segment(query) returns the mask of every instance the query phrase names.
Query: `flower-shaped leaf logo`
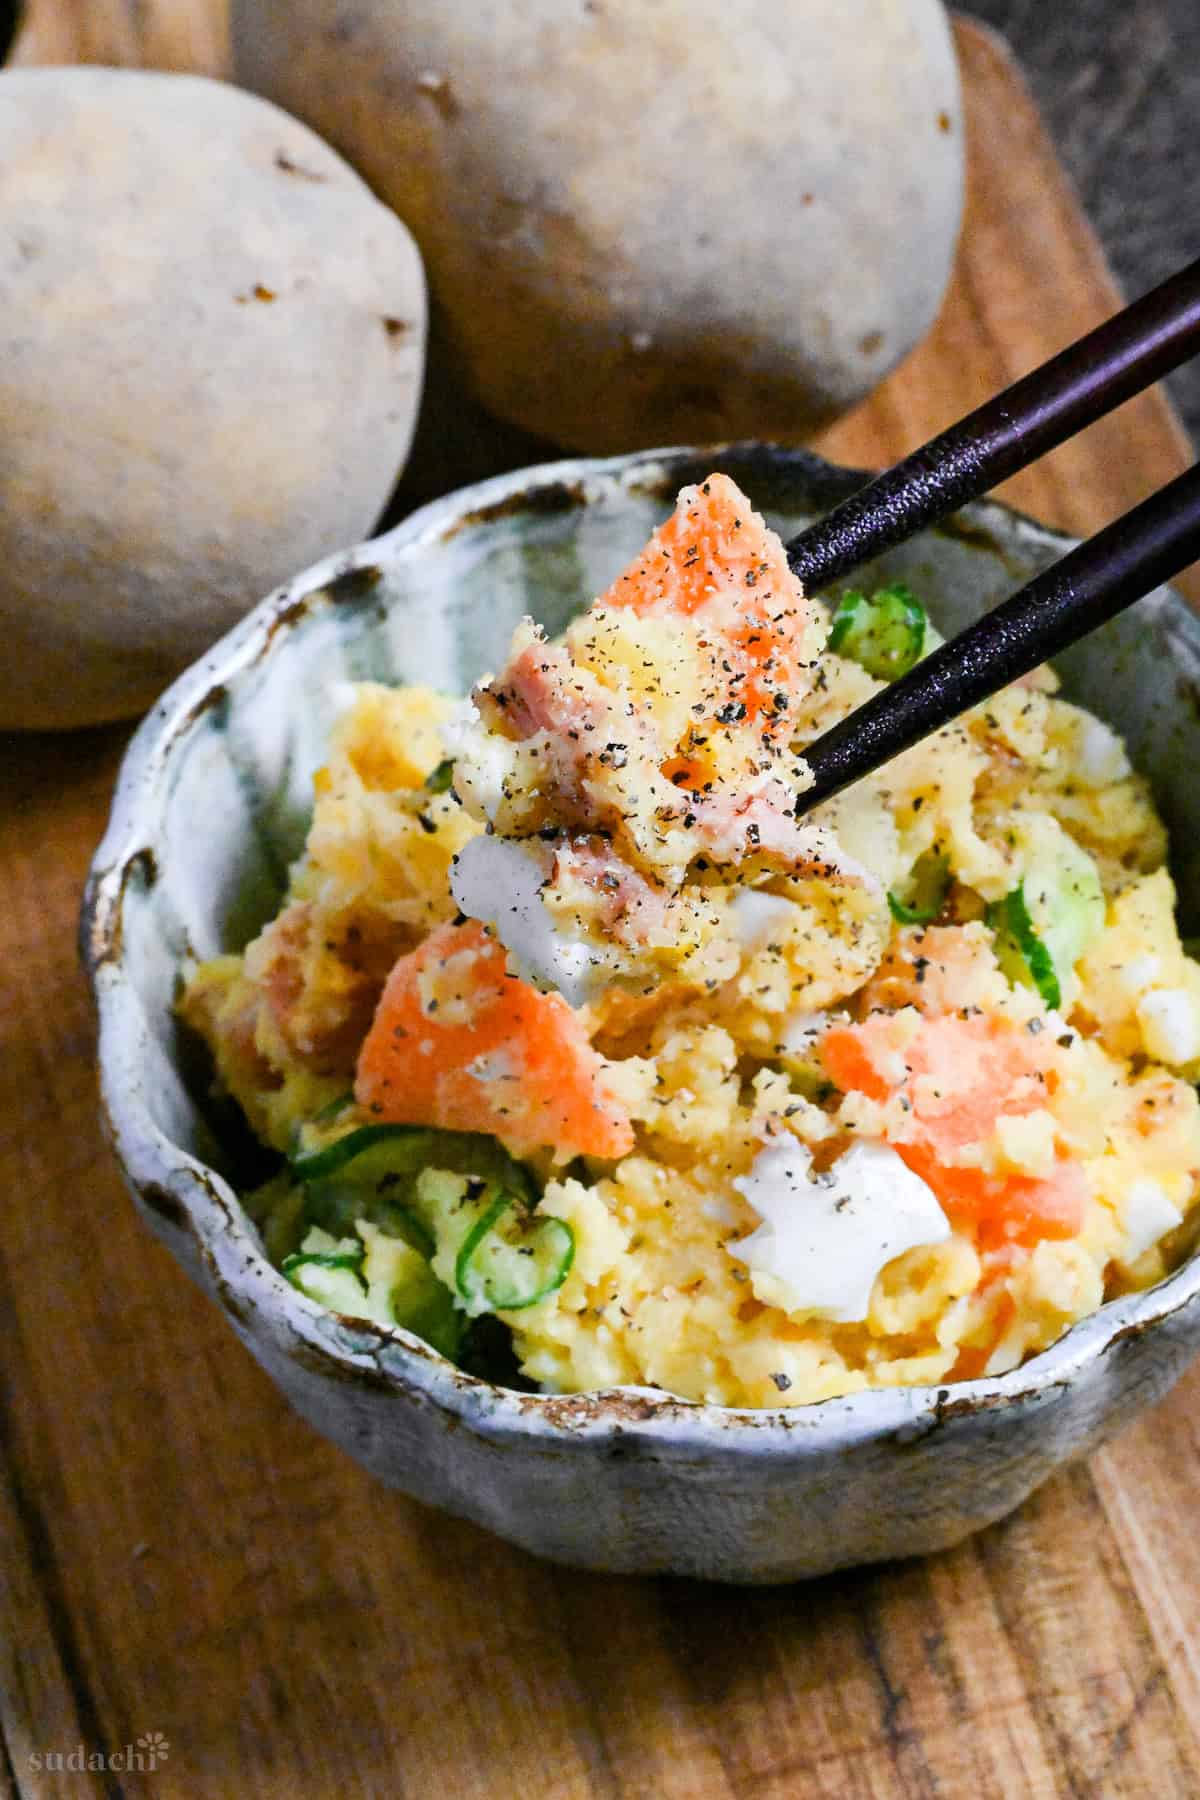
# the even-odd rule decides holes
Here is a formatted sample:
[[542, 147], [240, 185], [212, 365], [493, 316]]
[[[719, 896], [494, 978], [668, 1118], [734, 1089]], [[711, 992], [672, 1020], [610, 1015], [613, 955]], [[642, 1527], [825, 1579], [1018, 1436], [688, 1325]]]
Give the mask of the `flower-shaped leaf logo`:
[[152, 1768], [158, 1761], [167, 1761], [170, 1747], [169, 1741], [162, 1732], [155, 1730], [137, 1737], [137, 1748], [149, 1756]]

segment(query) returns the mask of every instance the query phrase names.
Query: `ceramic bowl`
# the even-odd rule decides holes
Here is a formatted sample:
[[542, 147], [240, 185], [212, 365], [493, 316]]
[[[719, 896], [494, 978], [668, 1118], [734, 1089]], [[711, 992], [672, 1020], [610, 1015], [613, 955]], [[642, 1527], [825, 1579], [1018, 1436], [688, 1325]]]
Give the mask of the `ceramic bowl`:
[[[206, 1074], [193, 1068], [171, 1013], [183, 958], [242, 946], [272, 911], [306, 828], [311, 776], [321, 760], [339, 683], [355, 679], [416, 680], [459, 692], [500, 660], [513, 624], [529, 611], [553, 632], [605, 585], [668, 512], [677, 488], [723, 466], [786, 536], [854, 488], [862, 477], [795, 452], [746, 445], [716, 454], [679, 450], [601, 461], [571, 461], [499, 477], [429, 505], [383, 538], [327, 560], [269, 598], [176, 683], [141, 726], [128, 753], [86, 898], [82, 938], [99, 1008], [102, 1090], [112, 1142], [142, 1213], [304, 1417], [383, 1481], [552, 1559], [601, 1570], [684, 1574], [740, 1582], [776, 1582], [950, 1545], [1017, 1506], [1061, 1462], [1086, 1453], [1167, 1389], [1200, 1343], [1200, 1258], [1152, 1289], [1106, 1306], [1024, 1367], [995, 1380], [862, 1394], [791, 1410], [753, 1411], [694, 1405], [642, 1388], [560, 1397], [514, 1392], [465, 1375], [407, 1333], [327, 1315], [271, 1268], [236, 1197], [237, 1151], [205, 1119]], [[1200, 907], [1200, 625], [1165, 589], [1061, 660], [1068, 691], [1114, 722], [1153, 781], [1171, 831], [1187, 930]], [[1061, 553], [1067, 541], [998, 505], [982, 504], [883, 559], [866, 577], [901, 576], [930, 600], [942, 630], [955, 631]]]

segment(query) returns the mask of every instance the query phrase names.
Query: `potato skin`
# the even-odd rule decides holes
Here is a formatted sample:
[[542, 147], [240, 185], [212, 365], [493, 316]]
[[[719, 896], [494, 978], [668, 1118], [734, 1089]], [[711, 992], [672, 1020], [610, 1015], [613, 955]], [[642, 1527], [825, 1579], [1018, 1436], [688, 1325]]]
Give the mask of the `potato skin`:
[[272, 586], [371, 529], [403, 463], [412, 433], [423, 368], [426, 316], [421, 260], [407, 231], [321, 139], [270, 104], [208, 79], [133, 71], [77, 68], [3, 71], [0, 75], [0, 623], [5, 645], [0, 728], [77, 726], [132, 715]]
[[410, 225], [426, 259], [432, 288], [477, 395], [499, 417], [587, 452], [745, 436], [798, 440], [855, 402], [913, 346], [934, 318], [947, 278], [961, 214], [963, 153], [957, 63], [940, 0], [654, 0], [514, 0], [483, 10], [468, 0], [233, 0], [234, 61], [239, 81], [280, 101], [330, 138]]

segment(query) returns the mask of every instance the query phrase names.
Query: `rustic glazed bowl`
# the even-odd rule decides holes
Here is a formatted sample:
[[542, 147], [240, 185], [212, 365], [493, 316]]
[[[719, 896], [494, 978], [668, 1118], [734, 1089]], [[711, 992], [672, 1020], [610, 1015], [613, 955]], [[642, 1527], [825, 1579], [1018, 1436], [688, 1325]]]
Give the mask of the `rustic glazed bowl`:
[[[242, 946], [273, 910], [305, 832], [311, 785], [345, 680], [419, 681], [458, 691], [500, 660], [513, 624], [528, 611], [554, 632], [613, 577], [669, 509], [678, 486], [725, 467], [786, 535], [842, 497], [862, 478], [799, 453], [746, 445], [718, 454], [678, 450], [603, 461], [572, 461], [500, 477], [432, 504], [379, 540], [330, 559], [270, 597], [173, 686], [139, 730], [128, 753], [86, 898], [82, 938], [99, 1008], [103, 1096], [113, 1143], [143, 1215], [306, 1419], [384, 1481], [549, 1558], [601, 1570], [687, 1574], [739, 1582], [775, 1582], [948, 1546], [1013, 1509], [1064, 1460], [1086, 1453], [1167, 1389], [1200, 1343], [1200, 1257], [1151, 1290], [1108, 1305], [1027, 1365], [996, 1380], [863, 1394], [791, 1410], [753, 1411], [694, 1405], [640, 1388], [557, 1398], [517, 1392], [466, 1376], [406, 1332], [333, 1317], [302, 1296], [269, 1264], [237, 1197], [238, 1148], [206, 1118], [207, 1072], [194, 1066], [171, 1013], [183, 959]], [[1164, 589], [1061, 660], [1068, 691], [1113, 721], [1152, 780], [1171, 830], [1186, 931], [1200, 908], [1200, 627], [1179, 598]], [[995, 504], [982, 504], [882, 560], [866, 577], [902, 576], [930, 601], [943, 631], [955, 631], [1063, 551], [1065, 540]]]

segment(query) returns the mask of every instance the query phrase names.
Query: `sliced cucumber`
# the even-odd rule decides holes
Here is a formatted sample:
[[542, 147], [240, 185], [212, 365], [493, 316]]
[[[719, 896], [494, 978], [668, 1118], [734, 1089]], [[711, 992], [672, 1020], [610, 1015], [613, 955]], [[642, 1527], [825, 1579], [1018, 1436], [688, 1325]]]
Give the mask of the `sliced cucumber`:
[[411, 1184], [390, 1189], [386, 1180], [375, 1186], [359, 1185], [345, 1179], [336, 1177], [329, 1181], [310, 1183], [305, 1190], [308, 1217], [335, 1235], [346, 1235], [364, 1220], [406, 1244], [427, 1258], [433, 1256], [433, 1240], [407, 1199]]
[[337, 1238], [315, 1226], [307, 1233], [302, 1249], [284, 1259], [282, 1270], [301, 1293], [340, 1313], [404, 1327], [450, 1358], [458, 1354], [468, 1323], [455, 1306], [451, 1293], [434, 1274], [426, 1257], [405, 1242], [366, 1222], [359, 1223], [360, 1236]]
[[575, 1258], [575, 1239], [571, 1226], [553, 1215], [529, 1216], [511, 1194], [502, 1191], [471, 1231], [459, 1251], [455, 1265], [456, 1286], [468, 1312], [522, 1310], [553, 1294], [564, 1283]]
[[949, 859], [942, 853], [930, 850], [918, 857], [901, 892], [889, 891], [887, 897], [892, 916], [898, 923], [921, 925], [932, 923], [942, 910], [951, 880]]
[[312, 1228], [306, 1235], [300, 1250], [285, 1257], [281, 1265], [282, 1271], [299, 1291], [335, 1311], [364, 1317], [367, 1288], [362, 1272], [366, 1252], [358, 1238], [336, 1238], [319, 1228]]
[[1073, 1003], [1078, 991], [1074, 968], [1105, 925], [1106, 904], [1096, 863], [1055, 820], [1045, 815], [1015, 815], [1008, 834], [1025, 867], [1019, 885], [988, 910], [988, 922], [996, 933], [996, 956], [1009, 979], [1033, 987], [1052, 1011]]
[[554, 1293], [566, 1278], [574, 1259], [575, 1243], [572, 1227], [556, 1217], [534, 1213], [524, 1198], [506, 1185], [429, 1169], [418, 1183], [418, 1207], [438, 1242], [433, 1269], [457, 1293], [462, 1310], [471, 1318], [487, 1312], [521, 1310]]
[[301, 1148], [291, 1156], [292, 1174], [306, 1183], [326, 1181], [335, 1175], [361, 1188], [386, 1180], [393, 1186], [402, 1178], [411, 1178], [429, 1166], [502, 1178], [533, 1201], [534, 1189], [527, 1171], [510, 1157], [496, 1140], [484, 1134], [449, 1132], [426, 1126], [361, 1122], [333, 1136], [317, 1137], [306, 1126]]
[[1052, 955], [1034, 927], [1028, 908], [1022, 882], [999, 902], [988, 909], [987, 921], [994, 933], [997, 961], [1012, 982], [1030, 986], [1038, 992], [1048, 1009], [1058, 1010], [1062, 1002], [1061, 983]]
[[869, 598], [860, 590], [845, 591], [833, 615], [827, 647], [854, 660], [875, 678], [890, 682], [909, 672], [926, 650], [929, 625], [924, 607], [903, 583], [895, 583], [875, 591]]
[[357, 1227], [366, 1249], [364, 1272], [370, 1316], [407, 1329], [453, 1360], [457, 1356], [467, 1329], [467, 1320], [455, 1307], [451, 1293], [433, 1272], [427, 1258], [409, 1244], [362, 1220]]
[[[564, 1221], [532, 1215], [538, 1194], [530, 1173], [489, 1136], [375, 1122], [365, 1123], [350, 1099], [303, 1126], [288, 1169], [260, 1198], [260, 1209], [287, 1232], [282, 1268], [296, 1287], [334, 1310], [403, 1326], [451, 1358], [459, 1353], [471, 1316], [532, 1305], [562, 1283], [574, 1256], [574, 1235]], [[294, 1246], [307, 1225], [299, 1251]]]
[[454, 759], [446, 759], [437, 765], [425, 779], [423, 785], [426, 791], [433, 794], [441, 794], [449, 791], [452, 785], [454, 776]]
[[292, 1168], [305, 1184], [309, 1216], [331, 1231], [348, 1231], [364, 1218], [405, 1241], [427, 1258], [434, 1254], [435, 1243], [415, 1201], [416, 1187], [425, 1170], [441, 1170], [497, 1183], [518, 1194], [529, 1208], [536, 1203], [537, 1193], [529, 1172], [509, 1156], [495, 1140], [482, 1134], [454, 1133], [423, 1127], [373, 1124], [356, 1127], [338, 1139], [295, 1157]]
[[[360, 1124], [332, 1135], [320, 1132], [315, 1121], [302, 1132], [301, 1145], [291, 1156], [292, 1173], [305, 1183], [325, 1179], [345, 1170], [352, 1163], [356, 1163], [355, 1180], [368, 1181], [378, 1164], [379, 1173], [395, 1171], [402, 1164], [420, 1167], [433, 1134], [425, 1127], [380, 1123]], [[367, 1153], [382, 1146], [386, 1152], [369, 1167], [364, 1160]]]

